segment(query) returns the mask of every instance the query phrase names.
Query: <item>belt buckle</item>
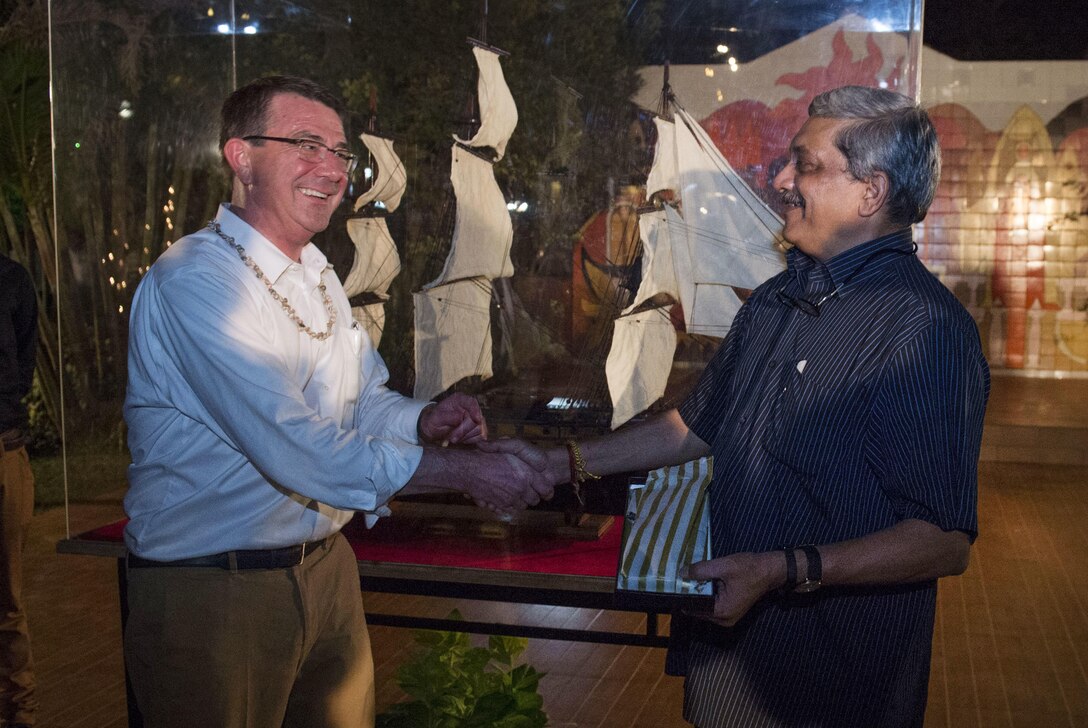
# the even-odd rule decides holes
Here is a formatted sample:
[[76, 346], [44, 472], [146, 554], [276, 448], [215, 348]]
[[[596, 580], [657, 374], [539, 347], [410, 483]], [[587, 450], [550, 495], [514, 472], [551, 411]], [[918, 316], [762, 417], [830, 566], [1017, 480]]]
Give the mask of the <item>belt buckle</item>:
[[300, 549], [300, 558], [296, 566], [301, 566], [305, 559], [307, 547], [307, 542], [302, 542]]

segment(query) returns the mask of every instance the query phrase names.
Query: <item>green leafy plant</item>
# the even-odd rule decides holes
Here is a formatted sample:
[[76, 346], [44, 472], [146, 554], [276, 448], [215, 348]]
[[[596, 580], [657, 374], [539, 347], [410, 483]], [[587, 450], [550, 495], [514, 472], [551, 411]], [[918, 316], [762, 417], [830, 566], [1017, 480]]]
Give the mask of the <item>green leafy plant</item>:
[[[543, 700], [537, 691], [542, 674], [529, 665], [514, 665], [515, 660], [527, 646], [527, 639], [490, 635], [487, 648], [473, 646], [467, 633], [419, 630], [415, 634], [415, 641], [421, 648], [398, 670], [398, 684], [413, 700], [396, 704], [377, 717], [377, 728], [543, 728], [548, 720], [542, 709]], [[448, 618], [456, 620], [463, 619], [455, 609]]]

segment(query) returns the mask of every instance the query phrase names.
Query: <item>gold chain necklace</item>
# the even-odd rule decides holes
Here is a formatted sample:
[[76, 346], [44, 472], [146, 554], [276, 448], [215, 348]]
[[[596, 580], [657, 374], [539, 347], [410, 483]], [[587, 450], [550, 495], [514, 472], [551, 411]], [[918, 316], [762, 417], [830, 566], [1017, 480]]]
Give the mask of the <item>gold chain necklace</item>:
[[280, 303], [290, 320], [296, 324], [299, 330], [313, 339], [321, 341], [328, 339], [332, 334], [337, 315], [336, 309], [327, 291], [322, 278], [318, 285], [325, 308], [329, 315], [325, 331], [321, 333], [316, 332], [303, 322], [286, 298], [273, 288], [273, 284], [265, 275], [261, 269], [246, 252], [243, 246], [237, 244], [234, 238], [223, 232], [219, 224], [215, 220], [208, 222], [208, 228], [212, 230], [228, 244], [235, 249], [246, 266], [253, 270], [259, 280], [264, 283], [273, 299]]

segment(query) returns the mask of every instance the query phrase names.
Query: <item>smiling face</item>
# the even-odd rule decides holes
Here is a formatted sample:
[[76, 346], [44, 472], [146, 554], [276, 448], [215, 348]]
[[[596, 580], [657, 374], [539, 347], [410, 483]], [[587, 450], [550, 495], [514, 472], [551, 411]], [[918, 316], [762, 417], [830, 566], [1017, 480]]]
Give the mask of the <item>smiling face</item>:
[[[345, 192], [348, 181], [343, 165], [331, 153], [319, 162], [305, 162], [294, 145], [273, 141], [244, 141], [234, 138], [223, 149], [236, 176], [231, 208], [295, 261], [313, 235], [325, 229]], [[269, 104], [262, 135], [295, 139], [312, 139], [333, 148], [347, 146], [343, 125], [337, 113], [326, 105], [295, 94], [283, 93], [273, 97]]]
[[773, 179], [774, 188], [780, 192], [785, 209], [784, 237], [805, 253], [820, 260], [826, 260], [843, 251], [878, 236], [873, 225], [881, 221], [875, 220], [867, 198], [873, 191], [869, 182], [854, 179], [848, 170], [846, 158], [834, 144], [838, 132], [850, 122], [846, 120], [814, 117], [807, 120], [791, 143], [789, 164]]

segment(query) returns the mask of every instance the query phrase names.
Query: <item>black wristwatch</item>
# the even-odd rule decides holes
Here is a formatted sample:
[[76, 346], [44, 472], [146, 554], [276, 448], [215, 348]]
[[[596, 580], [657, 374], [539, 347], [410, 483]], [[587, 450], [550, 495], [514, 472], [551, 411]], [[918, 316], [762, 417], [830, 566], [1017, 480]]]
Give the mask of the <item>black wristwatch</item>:
[[796, 585], [797, 575], [797, 567], [795, 549], [790, 547], [786, 547], [782, 549], [786, 562], [786, 580], [779, 589], [779, 593], [783, 594], [787, 594], [793, 590]]
[[805, 552], [807, 560], [807, 575], [804, 581], [799, 582], [794, 586], [793, 590], [798, 593], [810, 593], [815, 591], [821, 587], [822, 583], [822, 562], [818, 549], [813, 545], [805, 545], [798, 547]]

